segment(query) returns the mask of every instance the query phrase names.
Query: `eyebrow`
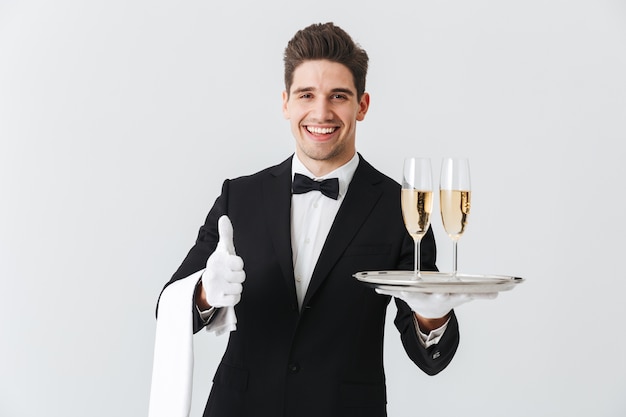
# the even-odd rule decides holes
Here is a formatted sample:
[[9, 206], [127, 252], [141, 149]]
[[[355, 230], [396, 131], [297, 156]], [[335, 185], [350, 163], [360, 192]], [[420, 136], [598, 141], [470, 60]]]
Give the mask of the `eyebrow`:
[[[331, 89], [331, 93], [343, 93], [350, 96], [354, 96], [356, 94], [351, 90], [346, 88], [342, 88], [338, 87], [339, 88], [335, 88]], [[292, 91], [292, 94], [296, 94], [305, 92], [309, 92], [316, 91], [316, 87], [301, 87]]]

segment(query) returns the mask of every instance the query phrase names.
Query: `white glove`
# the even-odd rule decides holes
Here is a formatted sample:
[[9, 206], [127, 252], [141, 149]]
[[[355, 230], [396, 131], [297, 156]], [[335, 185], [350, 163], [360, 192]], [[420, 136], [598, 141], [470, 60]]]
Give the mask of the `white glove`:
[[240, 257], [236, 255], [233, 242], [233, 227], [228, 217], [226, 215], [219, 217], [218, 224], [219, 242], [213, 254], [208, 258], [205, 270], [202, 275], [202, 284], [204, 288], [207, 302], [213, 307], [231, 307], [237, 304], [241, 300], [242, 284], [245, 279], [245, 272], [243, 269], [243, 261]]
[[376, 293], [393, 296], [406, 302], [412, 310], [412, 311], [425, 318], [430, 319], [440, 318], [445, 316], [453, 309], [463, 304], [476, 299], [493, 299], [497, 297], [498, 292], [488, 293], [426, 293], [401, 290], [381, 289], [376, 289]]

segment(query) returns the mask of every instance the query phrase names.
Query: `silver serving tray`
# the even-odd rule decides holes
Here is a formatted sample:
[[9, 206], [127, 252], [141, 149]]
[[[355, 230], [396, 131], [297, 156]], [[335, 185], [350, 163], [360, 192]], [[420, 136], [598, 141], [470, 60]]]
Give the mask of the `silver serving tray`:
[[428, 293], [478, 293], [497, 292], [510, 290], [525, 280], [519, 277], [499, 275], [477, 275], [460, 273], [454, 274], [446, 272], [421, 271], [421, 278], [416, 279], [413, 271], [365, 271], [354, 274], [356, 279], [375, 288]]

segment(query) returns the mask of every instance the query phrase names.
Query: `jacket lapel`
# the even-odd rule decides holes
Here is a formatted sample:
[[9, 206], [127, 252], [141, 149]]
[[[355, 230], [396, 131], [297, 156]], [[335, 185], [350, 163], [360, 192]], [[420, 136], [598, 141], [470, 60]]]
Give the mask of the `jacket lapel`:
[[383, 192], [375, 186], [381, 179], [376, 170], [360, 156], [360, 161], [341, 206], [330, 230], [313, 273], [303, 304], [306, 305], [327, 277], [332, 269], [363, 224]]
[[286, 283], [293, 297], [293, 301], [297, 303], [291, 242], [291, 185], [292, 181], [291, 174], [291, 166], [292, 156], [282, 163], [271, 169], [263, 184], [263, 205], [268, 225], [268, 232]]

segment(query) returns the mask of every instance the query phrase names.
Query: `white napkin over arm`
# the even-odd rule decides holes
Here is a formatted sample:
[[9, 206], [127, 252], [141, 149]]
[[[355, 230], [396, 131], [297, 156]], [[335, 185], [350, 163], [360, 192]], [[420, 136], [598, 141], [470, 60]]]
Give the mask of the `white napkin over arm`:
[[201, 276], [203, 271], [198, 271], [190, 276], [172, 283], [164, 289], [159, 300], [156, 329], [149, 409], [148, 417], [188, 417], [190, 409], [193, 378], [193, 327], [192, 304], [196, 285]]

